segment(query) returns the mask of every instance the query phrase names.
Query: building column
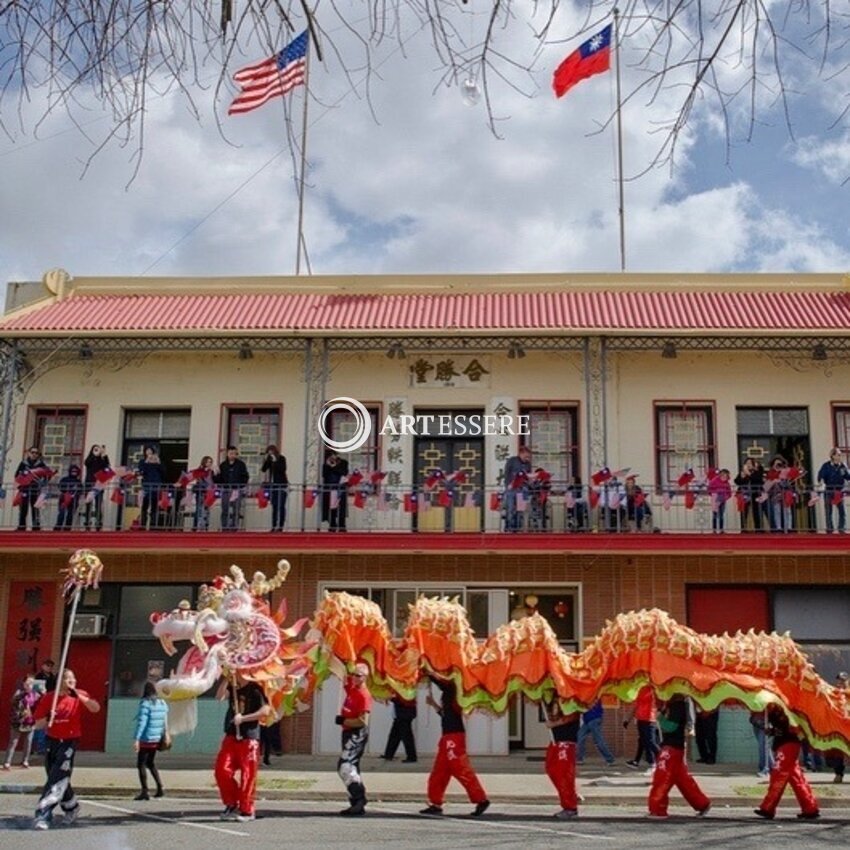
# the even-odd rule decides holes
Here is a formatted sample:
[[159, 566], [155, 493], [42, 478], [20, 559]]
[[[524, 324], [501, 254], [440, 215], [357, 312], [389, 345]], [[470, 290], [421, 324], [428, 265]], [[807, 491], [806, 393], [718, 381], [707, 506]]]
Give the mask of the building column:
[[606, 382], [606, 348], [604, 339], [600, 337], [587, 337], [584, 346], [584, 370], [586, 425], [588, 446], [587, 453], [588, 468], [585, 480], [585, 486], [589, 483], [591, 474], [605, 466], [607, 462]]

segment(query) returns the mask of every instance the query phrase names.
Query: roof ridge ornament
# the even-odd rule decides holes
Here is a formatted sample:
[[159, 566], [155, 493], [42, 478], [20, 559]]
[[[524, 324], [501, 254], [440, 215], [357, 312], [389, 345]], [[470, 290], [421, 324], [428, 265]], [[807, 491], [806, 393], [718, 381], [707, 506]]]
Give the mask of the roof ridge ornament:
[[43, 276], [42, 281], [47, 290], [56, 297], [57, 301], [63, 301], [73, 290], [71, 283], [73, 278], [66, 270], [59, 268], [54, 268], [46, 272]]

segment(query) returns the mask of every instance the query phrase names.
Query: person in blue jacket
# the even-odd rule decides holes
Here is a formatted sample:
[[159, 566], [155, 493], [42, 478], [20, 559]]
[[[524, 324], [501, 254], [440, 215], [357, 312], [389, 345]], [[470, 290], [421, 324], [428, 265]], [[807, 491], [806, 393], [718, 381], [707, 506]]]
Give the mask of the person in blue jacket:
[[149, 771], [156, 785], [155, 797], [162, 797], [164, 793], [160, 776], [155, 764], [156, 753], [164, 740], [168, 740], [168, 705], [164, 700], [158, 697], [154, 683], [149, 681], [145, 685], [137, 716], [134, 740], [134, 749], [137, 754], [137, 765], [141, 789], [135, 800], [149, 800], [147, 778], [147, 771]]

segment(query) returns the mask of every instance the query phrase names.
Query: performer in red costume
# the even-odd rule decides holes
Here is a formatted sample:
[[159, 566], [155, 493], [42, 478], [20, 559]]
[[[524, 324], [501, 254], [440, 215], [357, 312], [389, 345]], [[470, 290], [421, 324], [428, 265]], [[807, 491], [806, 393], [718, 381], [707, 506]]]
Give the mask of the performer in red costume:
[[442, 734], [438, 745], [438, 749], [428, 782], [428, 795], [429, 805], [419, 813], [435, 815], [442, 814], [445, 792], [451, 778], [455, 778], [464, 788], [475, 807], [470, 815], [480, 817], [490, 805], [487, 795], [470, 762], [466, 749], [466, 735], [462, 712], [457, 702], [457, 689], [452, 681], [442, 681], [432, 676], [431, 681], [441, 692], [440, 704], [429, 694], [425, 701], [440, 713]]
[[[220, 816], [222, 820], [252, 821], [255, 817], [255, 804], [256, 784], [260, 752], [260, 722], [272, 712], [262, 689], [257, 683], [245, 680], [237, 671], [234, 684], [223, 679], [217, 694], [219, 699], [229, 698], [229, 705], [224, 724], [224, 735], [215, 765], [215, 778], [225, 810]], [[234, 775], [239, 772], [239, 781]]]
[[557, 819], [568, 820], [578, 817], [578, 798], [576, 790], [576, 745], [581, 715], [577, 712], [564, 715], [555, 698], [545, 705], [547, 726], [550, 730], [552, 740], [547, 747], [545, 767], [547, 775], [557, 790], [562, 809], [554, 815]]
[[364, 814], [367, 801], [366, 792], [360, 771], [360, 762], [368, 742], [369, 730], [368, 726], [372, 700], [371, 696], [365, 684], [369, 670], [366, 664], [358, 663], [345, 683], [345, 696], [341, 712], [336, 718], [336, 723], [342, 727], [342, 750], [338, 763], [338, 774], [346, 787], [349, 797], [350, 806], [339, 813], [344, 816], [359, 816]]
[[650, 817], [664, 818], [668, 816], [669, 795], [672, 788], [676, 786], [687, 802], [701, 815], [705, 815], [711, 807], [711, 802], [690, 774], [685, 757], [685, 741], [689, 719], [689, 707], [687, 699], [680, 693], [669, 699], [658, 722], [662, 732], [662, 748], [657, 758], [648, 803]]
[[773, 736], [774, 765], [771, 771], [768, 790], [759, 808], [754, 810], [755, 814], [766, 819], [773, 819], [785, 788], [789, 783], [801, 807], [798, 817], [804, 819], [816, 819], [820, 816], [818, 804], [811, 787], [804, 776], [799, 763], [801, 744], [796, 732], [791, 728], [788, 718], [780, 706], [772, 705], [768, 709], [768, 727], [767, 732]]

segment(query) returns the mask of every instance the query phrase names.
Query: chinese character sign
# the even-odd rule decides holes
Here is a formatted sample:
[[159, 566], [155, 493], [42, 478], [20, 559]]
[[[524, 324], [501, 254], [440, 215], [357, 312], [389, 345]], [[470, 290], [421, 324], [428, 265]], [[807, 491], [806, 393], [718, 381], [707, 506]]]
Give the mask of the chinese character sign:
[[415, 358], [408, 368], [410, 386], [416, 388], [490, 387], [490, 361], [488, 357], [446, 353], [438, 355], [423, 355]]
[[0, 688], [0, 707], [4, 710], [10, 704], [12, 696], [21, 679], [27, 674], [37, 672], [45, 658], [50, 657], [54, 630], [57, 599], [57, 589], [55, 584], [23, 581], [11, 583], [8, 612], [4, 638], [4, 648], [3, 679]]

